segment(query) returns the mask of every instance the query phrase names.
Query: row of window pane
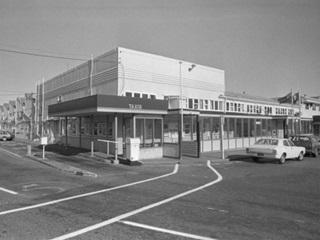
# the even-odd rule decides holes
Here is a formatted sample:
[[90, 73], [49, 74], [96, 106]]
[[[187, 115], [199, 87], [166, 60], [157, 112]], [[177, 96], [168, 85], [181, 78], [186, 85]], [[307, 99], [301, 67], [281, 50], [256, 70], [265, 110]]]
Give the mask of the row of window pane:
[[149, 99], [147, 98], [152, 99], [156, 99], [156, 95], [152, 94], [145, 93], [131, 92], [126, 92], [125, 95], [127, 97], [142, 98]]
[[81, 130], [81, 135], [86, 136], [91, 136], [93, 133], [93, 136], [102, 136], [110, 138], [113, 138], [113, 129], [114, 127], [113, 122], [103, 123], [93, 123], [93, 127], [91, 127], [91, 123], [81, 123], [81, 128], [79, 132], [79, 123], [76, 121], [75, 121], [68, 124], [68, 132], [70, 135], [79, 136]]
[[211, 110], [222, 111], [223, 109], [223, 101], [219, 101], [203, 99], [197, 99], [189, 98], [188, 101], [188, 107], [189, 109], [193, 109], [198, 110], [198, 109], [203, 110]]
[[[223, 130], [224, 132], [224, 138], [228, 138], [230, 139], [235, 138], [250, 137], [273, 136], [277, 136], [277, 120], [266, 119], [262, 119], [232, 118], [226, 117], [224, 120]], [[209, 140], [220, 139], [220, 117], [201, 117], [200, 120], [200, 124], [201, 134], [202, 140]]]
[[153, 147], [158, 147], [162, 146], [162, 119], [151, 119], [139, 118], [137, 119], [136, 120], [136, 137], [141, 139], [140, 140], [140, 147], [144, 148]]

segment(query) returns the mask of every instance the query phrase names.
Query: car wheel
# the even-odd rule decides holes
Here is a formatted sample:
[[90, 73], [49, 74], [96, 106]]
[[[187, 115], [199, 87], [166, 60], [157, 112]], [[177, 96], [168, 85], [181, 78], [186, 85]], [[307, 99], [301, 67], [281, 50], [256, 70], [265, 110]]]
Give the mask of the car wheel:
[[257, 157], [252, 157], [252, 159], [254, 162], [258, 162], [259, 158]]
[[314, 157], [317, 157], [319, 152], [319, 149], [317, 149], [313, 154]]
[[284, 153], [283, 153], [280, 158], [279, 161], [280, 164], [283, 164], [285, 161], [286, 154]]
[[3, 141], [7, 141], [7, 138], [5, 137], [2, 138]]
[[298, 161], [302, 161], [304, 156], [302, 151], [301, 153], [300, 151], [300, 153], [297, 159]]

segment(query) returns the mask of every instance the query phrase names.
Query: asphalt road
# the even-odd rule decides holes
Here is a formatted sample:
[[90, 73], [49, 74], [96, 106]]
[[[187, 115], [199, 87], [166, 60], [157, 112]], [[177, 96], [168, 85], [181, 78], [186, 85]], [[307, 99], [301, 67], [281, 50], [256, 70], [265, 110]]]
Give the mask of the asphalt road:
[[[0, 239], [172, 239], [319, 239], [320, 233], [320, 158], [307, 157], [301, 162], [290, 160], [281, 165], [273, 161], [262, 161], [256, 164], [249, 159], [234, 159], [230, 162], [216, 161], [183, 160], [179, 166], [170, 161], [165, 164], [149, 164], [138, 167], [104, 164], [78, 158], [79, 162], [92, 171], [96, 170], [99, 174], [96, 178], [75, 175], [52, 168], [24, 156], [26, 145], [0, 141]], [[77, 161], [75, 157], [72, 161]]]

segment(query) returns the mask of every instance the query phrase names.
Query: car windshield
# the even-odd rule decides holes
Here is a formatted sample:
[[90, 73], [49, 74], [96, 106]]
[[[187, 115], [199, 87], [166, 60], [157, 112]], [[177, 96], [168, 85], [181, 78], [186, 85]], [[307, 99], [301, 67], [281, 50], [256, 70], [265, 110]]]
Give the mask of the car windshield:
[[258, 145], [278, 145], [278, 140], [274, 139], [261, 139], [255, 143]]

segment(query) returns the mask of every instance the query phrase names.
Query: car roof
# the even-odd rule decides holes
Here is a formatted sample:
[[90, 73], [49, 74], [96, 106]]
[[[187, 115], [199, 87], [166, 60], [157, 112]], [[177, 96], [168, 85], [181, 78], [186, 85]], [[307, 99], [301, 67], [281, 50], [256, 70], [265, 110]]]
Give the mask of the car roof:
[[294, 135], [290, 137], [316, 137], [314, 135], [310, 134], [300, 134], [298, 135]]
[[290, 140], [286, 138], [268, 138], [264, 137], [258, 140], [264, 139], [273, 140]]

